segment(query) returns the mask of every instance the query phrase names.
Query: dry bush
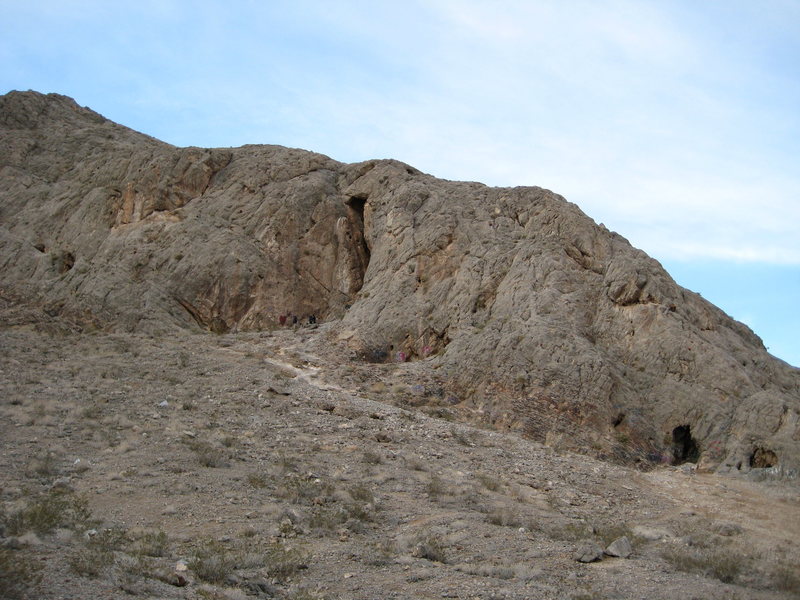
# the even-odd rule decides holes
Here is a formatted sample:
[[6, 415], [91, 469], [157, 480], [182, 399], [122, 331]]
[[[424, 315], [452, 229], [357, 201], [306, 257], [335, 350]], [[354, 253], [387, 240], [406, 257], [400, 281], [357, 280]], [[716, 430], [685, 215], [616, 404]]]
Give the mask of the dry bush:
[[236, 563], [236, 558], [224, 545], [212, 540], [206, 540], [197, 548], [189, 561], [188, 566], [200, 580], [210, 583], [222, 583], [233, 573]]
[[247, 475], [247, 480], [248, 484], [255, 488], [260, 489], [266, 488], [268, 484], [269, 480], [265, 474], [261, 473], [251, 473]]
[[684, 547], [677, 548], [673, 547], [662, 550], [661, 556], [677, 570], [692, 573], [696, 573], [715, 578], [725, 583], [733, 583], [738, 577], [743, 565], [743, 557], [728, 550], [717, 550], [695, 549]]
[[496, 492], [500, 489], [502, 484], [499, 480], [492, 476], [487, 474], [481, 473], [476, 473], [476, 479], [482, 484], [484, 488], [490, 491]]
[[446, 485], [442, 479], [438, 476], [434, 474], [431, 478], [426, 487], [426, 491], [428, 495], [431, 499], [436, 499], [440, 496], [444, 494], [448, 493], [448, 489]]
[[412, 550], [412, 556], [419, 558], [424, 558], [433, 562], [446, 563], [447, 557], [445, 545], [439, 536], [432, 534], [420, 536], [417, 541]]
[[507, 507], [496, 507], [487, 514], [487, 522], [493, 525], [519, 528], [518, 527], [524, 526], [524, 521], [520, 516]]
[[203, 467], [217, 468], [221, 468], [229, 466], [228, 456], [226, 451], [221, 448], [216, 447], [205, 441], [191, 439], [185, 442], [195, 454], [198, 461]]
[[134, 550], [135, 554], [151, 557], [163, 557], [168, 555], [169, 549], [169, 540], [167, 534], [163, 531], [149, 532], [142, 535], [135, 541]]

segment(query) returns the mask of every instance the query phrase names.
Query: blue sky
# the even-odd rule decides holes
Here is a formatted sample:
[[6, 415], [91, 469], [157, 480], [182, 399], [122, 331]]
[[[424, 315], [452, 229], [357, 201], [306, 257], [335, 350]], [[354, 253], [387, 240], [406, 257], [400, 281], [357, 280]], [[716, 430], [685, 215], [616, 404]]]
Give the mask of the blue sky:
[[501, 185], [538, 185], [556, 191], [660, 261], [682, 285], [699, 292], [758, 333], [774, 355], [800, 366], [800, 9], [800, 0], [695, 0], [365, 1], [95, 1], [0, 1], [0, 94], [17, 88], [63, 93], [116, 121], [176, 145], [236, 146], [248, 143], [272, 143], [314, 150], [346, 162], [393, 157], [439, 177]]

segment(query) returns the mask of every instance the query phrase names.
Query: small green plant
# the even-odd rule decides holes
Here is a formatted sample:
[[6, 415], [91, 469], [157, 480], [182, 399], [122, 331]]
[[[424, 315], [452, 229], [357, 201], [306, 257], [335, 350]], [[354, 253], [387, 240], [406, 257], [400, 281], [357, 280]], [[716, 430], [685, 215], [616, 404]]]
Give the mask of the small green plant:
[[34, 499], [23, 508], [8, 515], [2, 514], [2, 521], [6, 531], [12, 535], [19, 535], [29, 531], [39, 534], [46, 534], [60, 527], [76, 530], [87, 529], [91, 524], [91, 516], [86, 499], [69, 492], [53, 491]]
[[631, 439], [629, 434], [625, 432], [617, 432], [615, 435], [617, 442], [623, 445], [627, 445], [630, 443]]

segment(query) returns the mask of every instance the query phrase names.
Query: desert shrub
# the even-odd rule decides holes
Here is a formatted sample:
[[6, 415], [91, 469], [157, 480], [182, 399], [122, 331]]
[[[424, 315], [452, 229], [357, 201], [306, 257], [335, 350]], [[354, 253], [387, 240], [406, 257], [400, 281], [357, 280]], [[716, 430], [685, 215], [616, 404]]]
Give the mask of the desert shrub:
[[489, 491], [497, 491], [501, 488], [501, 484], [499, 480], [489, 475], [481, 473], [477, 473], [476, 477], [481, 484]]
[[434, 474], [431, 478], [426, 487], [426, 491], [429, 496], [433, 499], [437, 498], [441, 495], [447, 493], [447, 487], [444, 482], [441, 478]]
[[366, 506], [357, 502], [352, 502], [330, 507], [318, 507], [311, 513], [308, 524], [311, 529], [324, 534], [344, 528], [354, 533], [363, 533], [366, 529], [366, 524], [372, 520], [373, 516]]
[[42, 477], [53, 477], [59, 474], [60, 470], [58, 457], [51, 451], [47, 451], [33, 460], [30, 466], [33, 473]]
[[38, 534], [46, 534], [59, 527], [69, 528], [76, 530], [84, 529], [90, 526], [91, 518], [86, 499], [69, 492], [54, 491], [31, 500], [24, 508], [7, 515], [2, 515], [3, 524], [6, 531], [12, 535], [19, 535], [28, 531], [32, 531]]
[[512, 527], [519, 527], [523, 526], [523, 522], [521, 518], [511, 510], [505, 507], [496, 507], [487, 514], [487, 522], [493, 525]]
[[774, 587], [782, 591], [791, 592], [800, 598], [800, 574], [794, 565], [780, 565], [771, 572], [771, 577]]
[[251, 473], [247, 475], [247, 480], [248, 484], [255, 488], [260, 489], [267, 487], [269, 481], [266, 475], [261, 473]]
[[718, 550], [691, 549], [687, 547], [669, 548], [662, 551], [661, 556], [677, 570], [692, 573], [696, 573], [715, 578], [725, 583], [731, 583], [735, 581], [742, 568], [742, 557], [737, 555], [730, 551]]
[[223, 449], [216, 447], [205, 441], [192, 439], [186, 442], [186, 443], [195, 454], [198, 461], [203, 467], [218, 468], [229, 466], [227, 454]]
[[394, 559], [397, 553], [397, 549], [396, 544], [391, 540], [385, 539], [374, 544], [367, 560], [367, 564], [374, 566], [384, 566], [390, 564]]
[[513, 566], [505, 565], [494, 565], [488, 564], [468, 565], [469, 564], [456, 567], [456, 570], [473, 575], [484, 577], [491, 577], [506, 580], [513, 579], [516, 575], [516, 570]]
[[380, 454], [370, 451], [365, 451], [363, 455], [363, 461], [368, 464], [380, 464], [384, 461]]
[[97, 577], [106, 569], [114, 564], [114, 555], [112, 551], [101, 545], [87, 544], [73, 552], [68, 558], [68, 563], [72, 571], [79, 575], [89, 577]]
[[271, 577], [281, 582], [285, 581], [301, 570], [307, 568], [309, 557], [304, 551], [299, 548], [293, 547], [287, 547], [280, 543], [276, 543], [269, 546], [264, 553], [264, 561], [266, 565], [267, 574]]
[[99, 531], [90, 536], [84, 545], [72, 553], [68, 558], [68, 564], [73, 572], [80, 575], [90, 577], [97, 577], [105, 570], [115, 564], [115, 557], [114, 552], [126, 549], [130, 542], [129, 538], [125, 530], [117, 528], [107, 528]]
[[569, 523], [559, 523], [551, 525], [542, 525], [538, 527], [531, 527], [531, 529], [541, 529], [549, 537], [554, 540], [565, 541], [576, 541], [591, 537], [593, 536], [593, 529], [584, 523], [571, 522]]
[[295, 503], [309, 503], [316, 500], [328, 498], [334, 492], [334, 487], [330, 482], [293, 475], [286, 476], [281, 485], [276, 491], [277, 496]]
[[415, 457], [406, 458], [406, 466], [411, 469], [417, 471], [426, 471], [427, 467], [423, 461]]
[[357, 484], [349, 488], [349, 494], [354, 500], [359, 502], [370, 503], [374, 502], [374, 496], [372, 490], [367, 486], [363, 484]]
[[194, 554], [188, 563], [188, 566], [200, 580], [210, 583], [221, 583], [227, 580], [229, 576], [233, 573], [236, 563], [236, 557], [231, 553], [224, 546], [217, 542], [208, 539], [195, 549]]
[[450, 428], [450, 433], [453, 439], [460, 444], [468, 447], [472, 447], [476, 446], [476, 442], [475, 435], [466, 433], [460, 431], [454, 426]]
[[40, 581], [40, 564], [18, 551], [0, 547], [0, 598], [16, 599], [28, 597], [30, 589]]
[[624, 536], [632, 541], [636, 539], [636, 537], [630, 528], [625, 525], [610, 525], [594, 527], [595, 535], [600, 539], [604, 546], [607, 546], [619, 538]]
[[419, 537], [412, 551], [412, 556], [419, 558], [424, 558], [433, 562], [446, 563], [447, 559], [445, 546], [440, 537], [432, 534]]
[[149, 532], [144, 534], [136, 540], [134, 549], [137, 554], [152, 557], [162, 557], [167, 556], [169, 549], [169, 542], [167, 534], [162, 530], [157, 532]]

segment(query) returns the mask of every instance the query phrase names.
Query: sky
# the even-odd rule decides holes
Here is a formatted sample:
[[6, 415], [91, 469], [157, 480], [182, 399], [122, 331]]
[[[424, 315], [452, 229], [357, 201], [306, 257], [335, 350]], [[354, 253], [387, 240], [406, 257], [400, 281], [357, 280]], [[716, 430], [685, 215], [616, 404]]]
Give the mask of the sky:
[[701, 294], [752, 328], [775, 356], [800, 366], [800, 77], [800, 0], [484, 0], [274, 0], [34, 1], [0, 0], [0, 94], [15, 89], [62, 93], [115, 121], [175, 145], [211, 147], [266, 143], [314, 150], [344, 162], [393, 157], [443, 179], [478, 181], [495, 186], [537, 185], [557, 192], [661, 262], [679, 284]]

